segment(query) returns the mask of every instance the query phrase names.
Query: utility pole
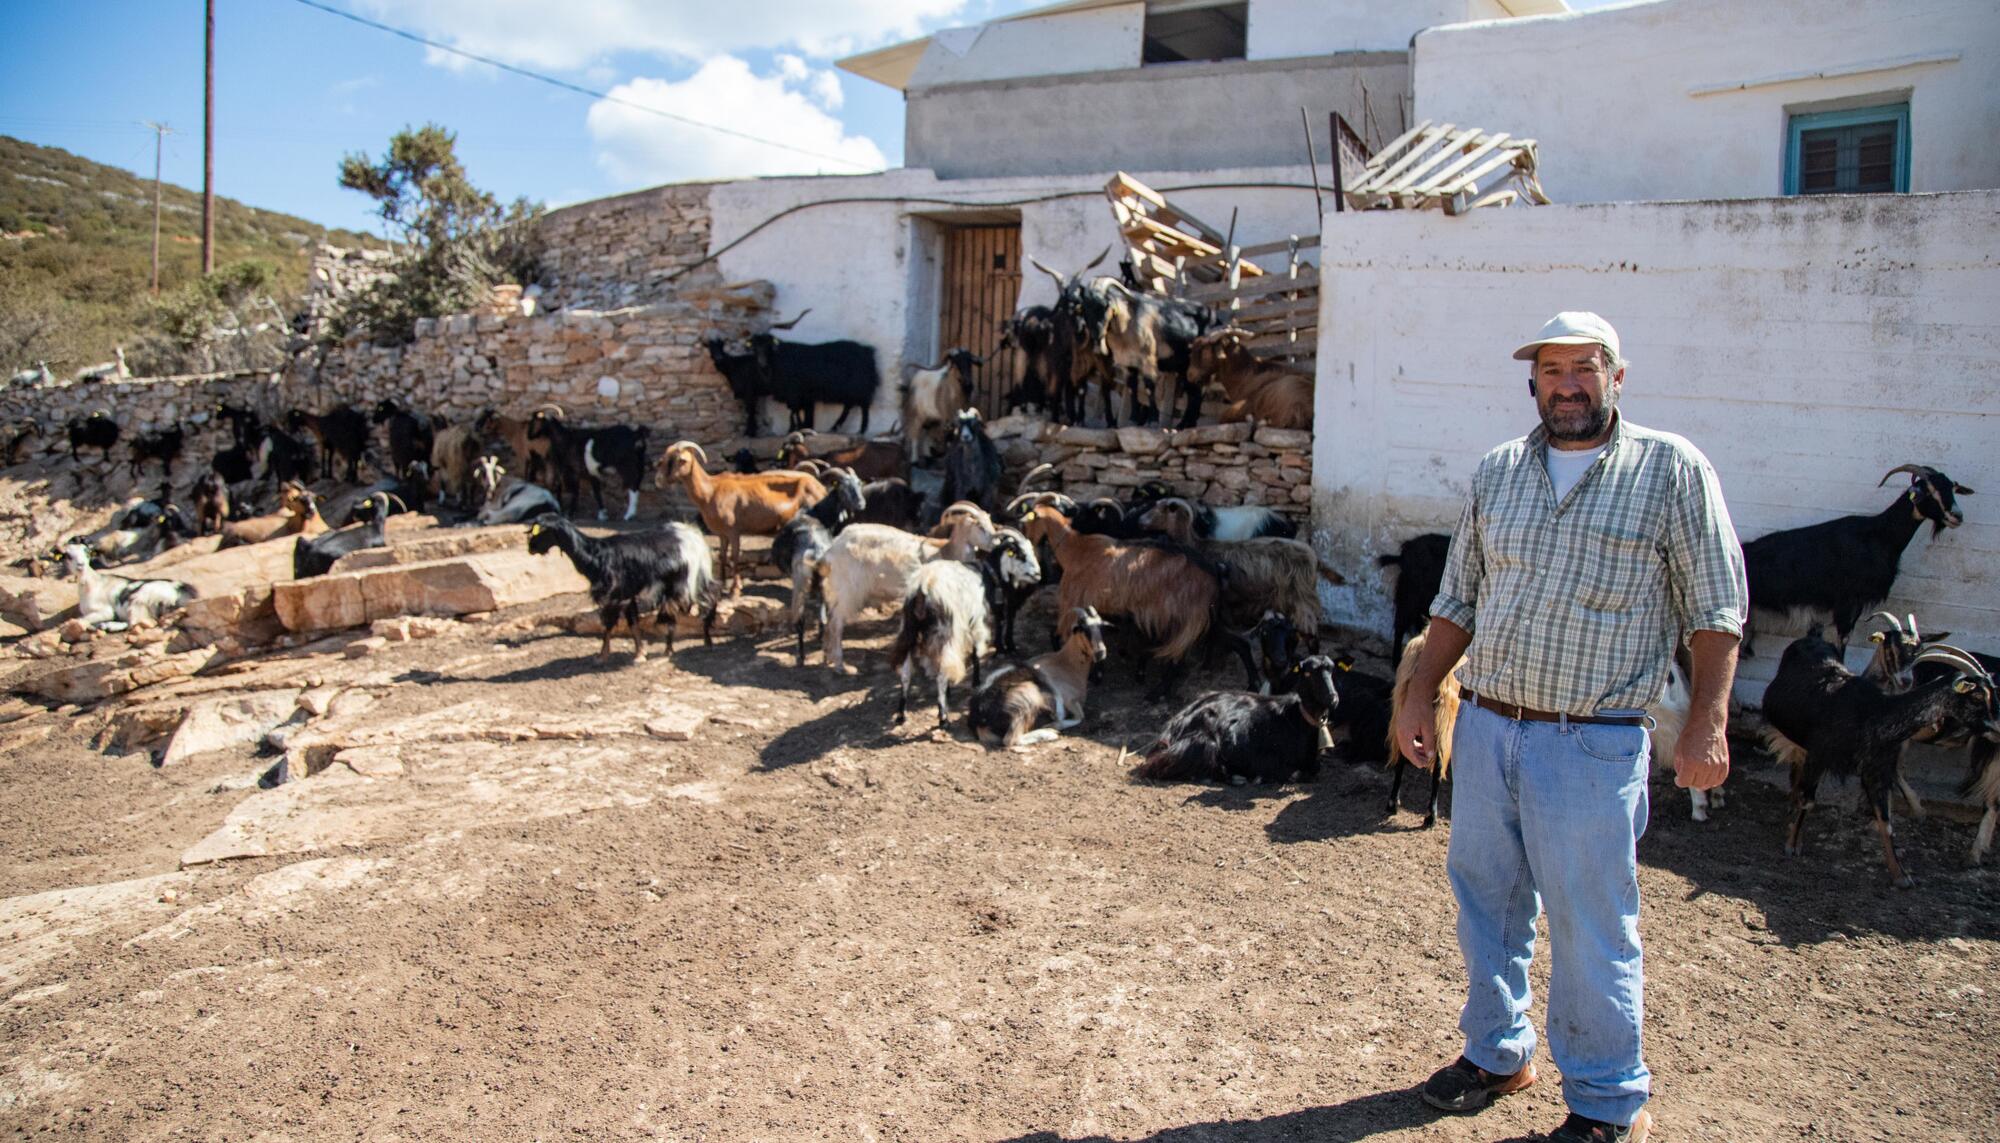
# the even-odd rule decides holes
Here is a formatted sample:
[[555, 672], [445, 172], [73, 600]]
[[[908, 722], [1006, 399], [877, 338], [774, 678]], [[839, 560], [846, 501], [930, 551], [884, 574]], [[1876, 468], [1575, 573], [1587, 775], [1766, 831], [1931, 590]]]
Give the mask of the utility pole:
[[154, 187], [155, 211], [153, 223], [150, 290], [154, 294], [159, 293], [159, 267], [161, 212], [161, 157], [164, 135], [172, 132], [172, 127], [162, 122], [146, 121], [143, 125], [156, 132], [156, 157]]
[[215, 10], [214, 0], [206, 0], [205, 43], [204, 140], [203, 204], [202, 217], [202, 272], [205, 277], [214, 271], [214, 203], [213, 182], [214, 120], [214, 44]]

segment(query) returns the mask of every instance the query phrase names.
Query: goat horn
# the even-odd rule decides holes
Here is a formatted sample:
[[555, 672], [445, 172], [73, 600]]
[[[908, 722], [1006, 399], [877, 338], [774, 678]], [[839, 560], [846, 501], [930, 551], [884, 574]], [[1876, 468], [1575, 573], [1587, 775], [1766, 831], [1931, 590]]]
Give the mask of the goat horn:
[[1889, 470], [1878, 482], [1878, 487], [1884, 485], [1890, 476], [1905, 472], [1918, 476], [1938, 475], [1935, 469], [1928, 466], [1913, 464], [1903, 464]]
[[676, 442], [668, 448], [663, 456], [685, 449], [694, 452], [701, 462], [706, 464], [708, 460], [704, 450], [695, 442], [685, 439]]
[[405, 502], [399, 497], [392, 493], [385, 492], [378, 494], [383, 497], [385, 510], [389, 501], [391, 501], [400, 506], [405, 513], [409, 513], [411, 510]]
[[1899, 635], [1907, 634], [1902, 621], [1895, 615], [1885, 610], [1877, 610], [1870, 618], [1880, 617], [1886, 620]]
[[1094, 268], [1105, 260], [1108, 256], [1113, 246], [1108, 244], [1102, 251], [1079, 271], [1078, 277]]
[[1066, 288], [1069, 280], [1063, 275], [1049, 268], [1031, 256], [1029, 260], [1031, 264], [1052, 278], [1060, 291]]
[[566, 419], [566, 411], [559, 405], [552, 402], [547, 402], [537, 406], [531, 411], [530, 415], [551, 410], [558, 419]]
[[1991, 677], [1982, 665], [1967, 652], [1959, 648], [1945, 644], [1934, 644], [1918, 652], [1911, 660], [1912, 665], [1928, 661], [1937, 661], [1951, 664], [1962, 672], [1991, 683]]
[[1920, 640], [1920, 635], [1914, 613], [1908, 613], [1908, 629], [1907, 633], [1910, 638]]
[[1035, 466], [1023, 475], [1017, 486], [1017, 496], [1027, 491], [1031, 485], [1043, 477], [1056, 471], [1056, 467], [1051, 463], [1044, 462]]
[[779, 323], [774, 323], [767, 327], [770, 330], [790, 330], [812, 310], [809, 306], [787, 322]]

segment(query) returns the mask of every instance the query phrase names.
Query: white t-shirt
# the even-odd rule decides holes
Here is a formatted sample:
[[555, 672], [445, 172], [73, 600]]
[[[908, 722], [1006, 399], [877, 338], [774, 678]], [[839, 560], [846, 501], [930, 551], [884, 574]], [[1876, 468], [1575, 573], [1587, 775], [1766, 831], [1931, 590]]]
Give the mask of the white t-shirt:
[[1555, 503], [1559, 505], [1603, 452], [1605, 445], [1585, 450], [1562, 450], [1550, 445], [1545, 450], [1547, 470], [1553, 487]]

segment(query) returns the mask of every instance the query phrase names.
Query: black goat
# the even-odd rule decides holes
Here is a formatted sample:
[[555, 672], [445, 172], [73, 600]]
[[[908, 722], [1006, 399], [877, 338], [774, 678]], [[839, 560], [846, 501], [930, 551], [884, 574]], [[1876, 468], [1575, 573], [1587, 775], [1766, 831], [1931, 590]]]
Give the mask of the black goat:
[[1003, 471], [1003, 461], [996, 446], [985, 431], [982, 418], [975, 408], [958, 411], [944, 459], [944, 479], [942, 502], [947, 505], [961, 500], [970, 501], [987, 510], [993, 510]]
[[[850, 340], [815, 343], [784, 342], [767, 332], [751, 336], [750, 346], [763, 373], [765, 387], [786, 402], [791, 412], [789, 431], [813, 428], [817, 403], [838, 404], [842, 411], [827, 431], [838, 431], [851, 411], [860, 410], [860, 436], [868, 433], [870, 410], [880, 386], [880, 373], [874, 347]], [[789, 328], [805, 315], [800, 316], [773, 329]]]
[[855, 515], [855, 522], [881, 524], [909, 531], [917, 530], [923, 511], [923, 496], [914, 489], [908, 480], [898, 477], [866, 482], [861, 486], [865, 507]]
[[[1877, 486], [1899, 472], [1911, 473], [1911, 484], [1882, 512], [1872, 515], [1849, 515], [1812, 525], [1772, 533], [1742, 545], [1752, 611], [1783, 615], [1801, 611], [1831, 617], [1838, 645], [1844, 648], [1857, 621], [1891, 594], [1902, 554], [1923, 520], [1931, 521], [1933, 538], [1946, 527], [1957, 527], [1964, 521], [1954, 496], [1974, 493], [1932, 467], [1905, 463], [1887, 472]], [[1754, 632], [1745, 626], [1742, 655], [1754, 655]]]
[[1805, 817], [1814, 804], [1819, 781], [1824, 774], [1858, 777], [1883, 848], [1885, 862], [1897, 888], [1912, 885], [1895, 849], [1889, 792], [1904, 785], [1899, 766], [1906, 743], [1919, 732], [1950, 717], [1981, 728], [1986, 734], [2000, 739], [2000, 715], [1996, 715], [1994, 682], [1981, 666], [1963, 651], [1942, 644], [1920, 650], [1913, 663], [1944, 662], [1949, 672], [1901, 693], [1889, 693], [1876, 680], [1850, 673], [1843, 664], [1841, 649], [1821, 638], [1819, 626], [1787, 647], [1763, 699], [1763, 713], [1771, 728], [1766, 739], [1793, 771], [1791, 805], [1784, 850], [1795, 857], [1803, 852], [1802, 837]]
[[627, 494], [627, 506], [623, 519], [630, 520], [636, 516], [639, 492], [646, 467], [646, 448], [651, 426], [570, 427], [559, 412], [544, 407], [533, 412], [527, 429], [529, 440], [547, 440], [549, 460], [555, 476], [556, 494], [566, 497], [565, 511], [573, 516], [583, 483], [589, 481], [601, 520], [607, 518], [601, 491], [604, 476], [614, 473], [620, 477]]
[[233, 444], [240, 446], [251, 446], [261, 437], [263, 426], [260, 415], [252, 407], [231, 405], [225, 402], [217, 405], [215, 409], [217, 419], [228, 424]]
[[[773, 538], [770, 550], [771, 562], [791, 576], [792, 588], [790, 615], [796, 635], [796, 665], [804, 666], [805, 648], [806, 605], [812, 601], [817, 581], [811, 570], [830, 545], [833, 536], [860, 517], [868, 502], [862, 484], [847, 470], [835, 469], [825, 475], [826, 495], [784, 524]], [[823, 632], [825, 624], [824, 604], [821, 600], [815, 610]]]
[[1022, 606], [1042, 585], [1042, 569], [1033, 544], [1018, 530], [1000, 527], [995, 533], [991, 546], [980, 553], [980, 563], [995, 643], [1002, 653], [1020, 654], [1015, 638], [1016, 619]]
[[99, 410], [91, 412], [88, 416], [74, 418], [67, 423], [67, 434], [73, 463], [79, 460], [78, 451], [80, 447], [97, 448], [107, 460], [110, 449], [119, 440], [120, 428], [107, 412]]
[[1007, 392], [1003, 400], [1006, 411], [1010, 413], [1023, 408], [1033, 408], [1039, 411], [1051, 411], [1054, 407], [1051, 402], [1052, 385], [1051, 350], [1056, 334], [1055, 317], [1050, 307], [1038, 305], [1024, 308], [1000, 323], [1001, 337], [996, 352], [1011, 348], [1018, 350], [1023, 362], [1020, 382]]
[[1425, 533], [1406, 540], [1396, 554], [1377, 556], [1377, 564], [1384, 568], [1399, 568], [1393, 596], [1394, 616], [1392, 626], [1391, 665], [1400, 663], [1405, 643], [1427, 625], [1430, 606], [1439, 592], [1452, 537], [1441, 533]]
[[1296, 693], [1272, 696], [1233, 692], [1210, 692], [1177, 712], [1134, 770], [1133, 777], [1158, 780], [1287, 781], [1297, 774], [1310, 781], [1318, 776], [1320, 751], [1328, 736], [1327, 727], [1340, 702], [1334, 678], [1338, 668], [1327, 656], [1311, 656], [1299, 663]]
[[183, 431], [178, 425], [171, 428], [142, 433], [131, 440], [130, 447], [130, 470], [134, 478], [138, 476], [143, 465], [149, 460], [157, 460], [162, 464], [164, 474], [170, 477], [173, 462], [179, 457], [183, 444]]
[[307, 432], [316, 440], [320, 454], [320, 478], [331, 478], [336, 459], [344, 460], [346, 465], [346, 483], [358, 483], [358, 465], [365, 452], [370, 433], [368, 420], [362, 413], [348, 405], [341, 405], [321, 414], [312, 414], [299, 409], [290, 410], [285, 419], [285, 426], [292, 433]]
[[391, 512], [387, 494], [375, 494], [369, 500], [384, 499], [384, 503], [368, 522], [329, 532], [310, 538], [300, 536], [295, 543], [293, 557], [293, 574], [295, 580], [325, 575], [341, 557], [357, 551], [386, 546], [386, 524]]
[[754, 474], [759, 471], [756, 458], [747, 447], [742, 447], [727, 458], [733, 471], [742, 474]]
[[581, 533], [564, 517], [550, 512], [538, 518], [528, 531], [528, 550], [537, 555], [560, 549], [589, 582], [592, 601], [598, 605], [604, 635], [598, 660], [608, 659], [613, 630], [622, 615], [634, 642], [636, 663], [647, 659], [639, 623], [642, 613], [654, 613], [670, 659], [674, 649], [675, 611], [692, 614], [702, 607], [703, 645], [712, 645], [712, 627], [717, 612], [713, 559], [704, 537], [690, 524], [670, 523], [655, 531], [594, 538]]
[[314, 454], [312, 445], [306, 440], [274, 426], [264, 430], [262, 440], [257, 444], [256, 455], [262, 476], [281, 486], [287, 482], [305, 483], [313, 478]]
[[1337, 670], [1336, 681], [1340, 702], [1334, 717], [1328, 722], [1330, 727], [1347, 731], [1340, 741], [1341, 755], [1349, 762], [1386, 762], [1388, 758], [1388, 741], [1391, 724], [1393, 681], [1355, 669], [1355, 659], [1344, 654], [1334, 658]]
[[752, 438], [761, 435], [760, 403], [765, 397], [774, 396], [758, 354], [753, 349], [735, 353], [720, 334], [711, 333], [702, 339], [713, 363], [745, 410], [745, 435]]
[[386, 422], [391, 474], [400, 477], [408, 475], [413, 461], [428, 465], [432, 457], [435, 435], [431, 418], [423, 413], [404, 409], [393, 399], [385, 398], [377, 403], [372, 415], [373, 424], [381, 425]]

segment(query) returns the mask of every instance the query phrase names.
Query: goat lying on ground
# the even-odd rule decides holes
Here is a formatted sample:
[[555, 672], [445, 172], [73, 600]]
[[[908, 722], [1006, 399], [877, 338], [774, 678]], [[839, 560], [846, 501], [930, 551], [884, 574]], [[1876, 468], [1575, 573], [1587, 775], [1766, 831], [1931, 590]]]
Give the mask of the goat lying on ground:
[[327, 574], [340, 558], [359, 550], [386, 547], [386, 524], [393, 510], [391, 493], [375, 493], [365, 500], [371, 515], [365, 523], [311, 537], [301, 535], [295, 542], [293, 553], [294, 579], [305, 579]]
[[218, 550], [293, 535], [311, 538], [328, 530], [327, 524], [318, 512], [316, 495], [297, 482], [288, 481], [280, 487], [280, 510], [271, 514], [230, 522], [222, 528]]
[[1298, 775], [1309, 781], [1319, 775], [1319, 751], [1330, 742], [1327, 725], [1339, 703], [1333, 660], [1325, 656], [1310, 656], [1298, 665], [1299, 679], [1295, 693], [1272, 696], [1214, 691], [1195, 700], [1175, 715], [1132, 773], [1141, 779], [1246, 782], [1284, 782]]
[[1952, 717], [1979, 727], [1986, 736], [2000, 742], [2000, 716], [1993, 678], [1966, 651], [1939, 644], [1919, 652], [1912, 665], [1935, 661], [1951, 668], [1947, 673], [1901, 693], [1887, 693], [1873, 680], [1849, 673], [1842, 663], [1840, 649], [1821, 638], [1817, 628], [1788, 646], [1764, 695], [1764, 714], [1771, 727], [1766, 739], [1793, 769], [1792, 806], [1785, 838], [1786, 853], [1795, 856], [1803, 852], [1803, 826], [1824, 773], [1858, 776], [1883, 848], [1885, 863], [1897, 888], [1912, 885], [1896, 851], [1888, 791], [1901, 783], [1900, 766], [1905, 744], [1920, 730]]
[[919, 664], [935, 679], [939, 727], [945, 726], [949, 717], [948, 688], [968, 678], [977, 679], [981, 658], [991, 650], [989, 613], [981, 573], [968, 565], [954, 561], [932, 561], [914, 570], [904, 596], [899, 632], [891, 650], [891, 663], [900, 681], [896, 724], [906, 721], [908, 696], [915, 667]]
[[545, 488], [508, 475], [496, 457], [486, 456], [480, 459], [474, 470], [474, 484], [481, 491], [482, 505], [477, 516], [478, 523], [486, 526], [526, 522], [545, 513], [558, 512], [560, 507], [554, 495]]
[[1212, 381], [1222, 387], [1230, 400], [1220, 417], [1224, 422], [1252, 421], [1282, 429], [1311, 429], [1314, 404], [1313, 379], [1283, 366], [1256, 358], [1250, 350], [1251, 332], [1233, 327], [1209, 332], [1195, 341], [1190, 351], [1189, 383], [1197, 388]]
[[132, 626], [157, 624], [162, 615], [184, 606], [196, 597], [196, 590], [183, 582], [164, 579], [132, 579], [93, 570], [87, 551], [79, 544], [71, 544], [65, 550], [65, 556], [79, 582], [78, 611], [81, 621], [96, 629], [109, 632], [123, 631]]
[[598, 661], [608, 659], [613, 630], [622, 615], [634, 644], [636, 663], [647, 659], [639, 623], [642, 614], [653, 613], [663, 634], [668, 658], [673, 655], [675, 613], [702, 614], [704, 645], [712, 645], [712, 627], [716, 612], [712, 558], [704, 537], [690, 525], [672, 522], [655, 532], [619, 534], [596, 539], [583, 534], [559, 514], [550, 513], [538, 518], [529, 530], [528, 547], [533, 555], [559, 549], [589, 582], [592, 601], [597, 604], [604, 631]]
[[[1024, 664], [1016, 664], [999, 669], [981, 682], [968, 707], [968, 722], [977, 737], [990, 748], [1047, 741], [1083, 722], [1089, 675], [1094, 664], [1105, 660], [1104, 622], [1092, 608], [1083, 608], [1075, 615], [1070, 635], [1056, 651], [1043, 654]], [[1044, 713], [1052, 718], [1052, 726], [1032, 730]]]

